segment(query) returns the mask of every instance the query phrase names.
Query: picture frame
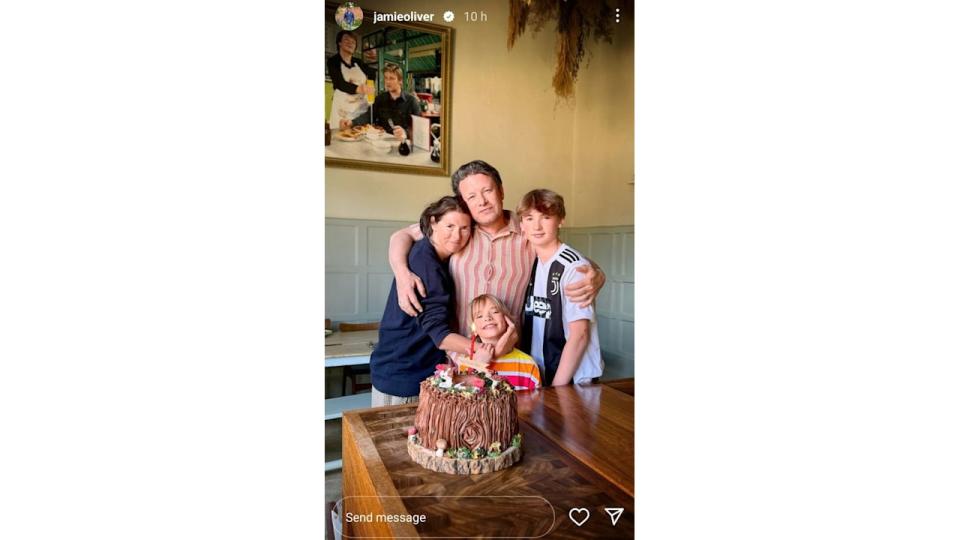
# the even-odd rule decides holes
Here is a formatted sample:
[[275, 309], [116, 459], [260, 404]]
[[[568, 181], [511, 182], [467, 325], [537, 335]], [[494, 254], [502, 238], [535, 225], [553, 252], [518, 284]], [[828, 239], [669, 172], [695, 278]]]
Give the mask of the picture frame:
[[[383, 125], [382, 141], [365, 140], [364, 136], [349, 132], [341, 134], [336, 121], [331, 121], [334, 91], [328, 67], [325, 87], [326, 97], [325, 121], [332, 132], [330, 144], [325, 147], [325, 165], [329, 167], [436, 176], [449, 176], [452, 129], [452, 113], [453, 29], [446, 26], [420, 22], [391, 22], [375, 25], [364, 25], [354, 31], [361, 39], [352, 58], [362, 61], [368, 70], [376, 73], [376, 96], [385, 94], [383, 66], [394, 64], [403, 70], [402, 91], [418, 99], [422, 116], [433, 124], [439, 124], [439, 137], [430, 136], [430, 148], [414, 147], [411, 133], [407, 137], [411, 153], [404, 156], [398, 153], [399, 142], [389, 131], [389, 126]], [[367, 117], [358, 116], [360, 125], [377, 125], [376, 105], [370, 103]], [[337, 3], [327, 2], [328, 31], [340, 29], [330, 26]], [[336, 51], [335, 37], [328, 35], [326, 52]], [[439, 160], [435, 161], [436, 154], [434, 146], [439, 142]], [[367, 12], [364, 20], [373, 20], [373, 12]], [[419, 88], [427, 91], [415, 92]], [[437, 129], [430, 129], [432, 135]]]

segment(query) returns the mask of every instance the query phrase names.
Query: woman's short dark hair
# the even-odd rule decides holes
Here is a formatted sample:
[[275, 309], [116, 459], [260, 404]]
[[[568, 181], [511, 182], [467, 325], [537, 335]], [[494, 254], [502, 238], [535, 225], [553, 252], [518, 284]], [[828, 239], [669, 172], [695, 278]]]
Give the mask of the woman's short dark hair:
[[427, 206], [422, 213], [419, 222], [420, 229], [424, 236], [428, 238], [432, 235], [432, 221], [435, 220], [439, 221], [447, 212], [456, 211], [469, 215], [469, 210], [459, 197], [445, 196]]
[[355, 32], [347, 30], [342, 30], [337, 33], [336, 38], [336, 45], [339, 47], [341, 41], [344, 36], [348, 35], [353, 38], [356, 44], [359, 45], [360, 41], [359, 36]]
[[493, 179], [502, 194], [502, 181], [499, 173], [496, 168], [481, 160], [474, 160], [459, 167], [453, 174], [451, 178], [452, 191], [459, 197], [460, 196], [459, 187], [460, 182], [468, 176], [475, 174], [483, 174]]

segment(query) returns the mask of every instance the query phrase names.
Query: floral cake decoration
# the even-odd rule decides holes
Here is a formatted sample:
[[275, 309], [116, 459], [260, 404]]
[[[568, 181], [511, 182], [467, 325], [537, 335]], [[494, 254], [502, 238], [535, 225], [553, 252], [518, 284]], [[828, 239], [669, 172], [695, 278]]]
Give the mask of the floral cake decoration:
[[451, 364], [438, 364], [434, 373], [428, 380], [431, 385], [442, 391], [461, 395], [465, 397], [470, 397], [487, 394], [497, 396], [503, 393], [513, 393], [514, 389], [509, 382], [495, 374], [481, 370], [459, 368]]

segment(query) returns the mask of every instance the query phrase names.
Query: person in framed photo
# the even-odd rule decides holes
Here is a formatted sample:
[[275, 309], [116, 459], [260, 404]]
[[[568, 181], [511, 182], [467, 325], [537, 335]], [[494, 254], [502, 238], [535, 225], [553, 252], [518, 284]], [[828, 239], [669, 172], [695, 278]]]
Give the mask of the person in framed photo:
[[415, 95], [403, 91], [403, 73], [401, 68], [394, 64], [387, 64], [383, 70], [383, 79], [385, 90], [376, 97], [373, 105], [375, 124], [390, 132], [399, 139], [403, 139], [407, 137], [412, 126], [412, 116], [420, 116], [421, 112], [419, 100]]
[[361, 40], [355, 32], [344, 30], [337, 33], [336, 41], [338, 52], [330, 57], [327, 62], [327, 69], [333, 85], [334, 92], [330, 114], [330, 129], [343, 129], [352, 125], [368, 113], [369, 105], [366, 96], [375, 91], [373, 87], [367, 84], [368, 79], [376, 79], [376, 71], [353, 56]]

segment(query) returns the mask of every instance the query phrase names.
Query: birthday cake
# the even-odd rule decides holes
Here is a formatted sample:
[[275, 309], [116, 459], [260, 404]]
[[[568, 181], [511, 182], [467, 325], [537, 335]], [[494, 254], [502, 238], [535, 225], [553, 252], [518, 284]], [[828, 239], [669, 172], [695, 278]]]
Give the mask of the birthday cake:
[[420, 386], [419, 402], [413, 427], [408, 429], [408, 451], [412, 459], [425, 468], [451, 474], [478, 474], [496, 471], [511, 466], [519, 460], [521, 455], [521, 438], [517, 413], [517, 398], [513, 388], [507, 381], [494, 374], [473, 370], [461, 372], [452, 365], [440, 364], [432, 376], [423, 381]]

